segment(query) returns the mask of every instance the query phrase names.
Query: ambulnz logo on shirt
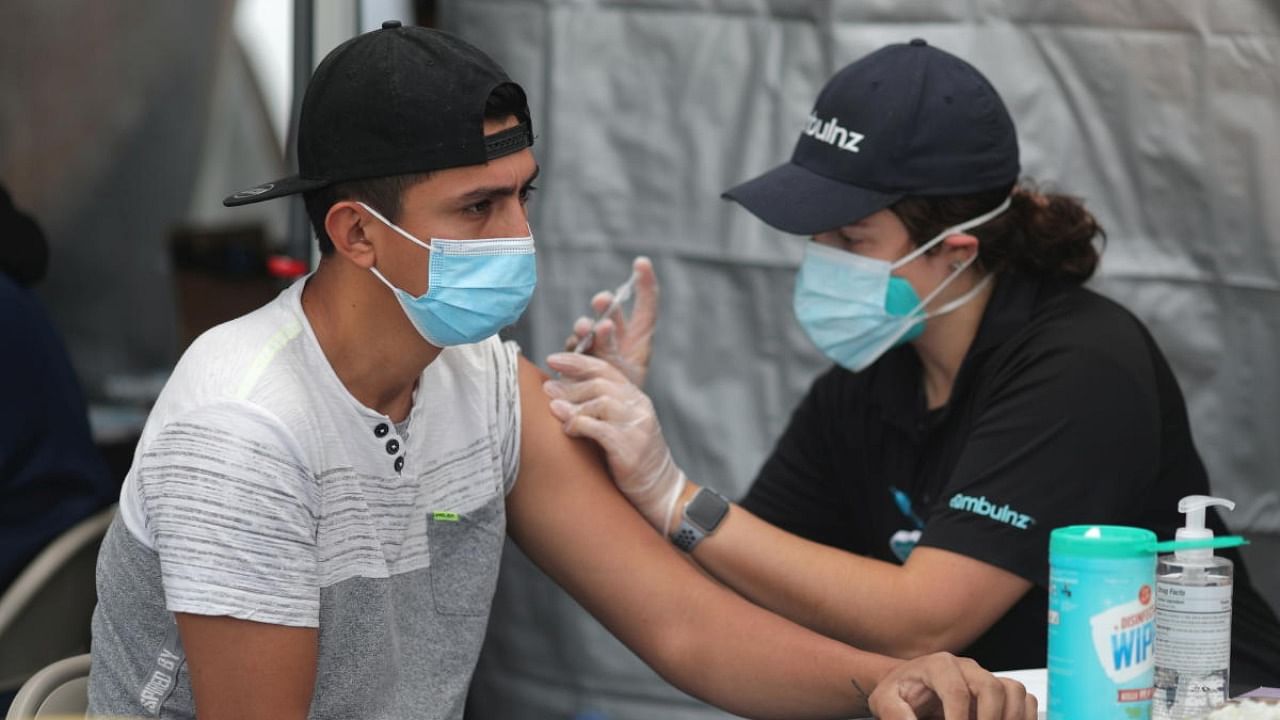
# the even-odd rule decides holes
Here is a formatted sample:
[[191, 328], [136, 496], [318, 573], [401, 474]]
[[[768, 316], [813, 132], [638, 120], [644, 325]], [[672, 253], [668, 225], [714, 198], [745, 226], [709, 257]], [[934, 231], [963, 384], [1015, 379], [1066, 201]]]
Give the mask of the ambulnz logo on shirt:
[[949, 502], [950, 508], [988, 517], [996, 521], [1024, 530], [1036, 522], [1033, 517], [1019, 512], [1007, 505], [998, 505], [987, 500], [985, 496], [969, 496], [958, 492]]
[[896, 531], [889, 540], [890, 549], [899, 561], [905, 563], [912, 552], [920, 540], [922, 534], [920, 530], [904, 530]]

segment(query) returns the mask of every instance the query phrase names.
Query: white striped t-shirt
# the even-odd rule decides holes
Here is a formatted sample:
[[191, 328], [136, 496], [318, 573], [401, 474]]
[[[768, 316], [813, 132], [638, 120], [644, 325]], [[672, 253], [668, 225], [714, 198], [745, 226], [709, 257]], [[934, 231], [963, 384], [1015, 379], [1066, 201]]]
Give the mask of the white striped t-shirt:
[[390, 418], [361, 405], [338, 380], [311, 331], [300, 304], [304, 278], [258, 311], [213, 329], [199, 338], [183, 356], [150, 415], [122, 492], [120, 519], [105, 540], [99, 564], [99, 606], [95, 615], [90, 707], [95, 713], [186, 718], [194, 710], [172, 613], [182, 612], [319, 628], [321, 652], [311, 717], [458, 717], [483, 635], [505, 531], [504, 497], [517, 476], [519, 448], [518, 347], [495, 339], [445, 349], [420, 377], [404, 436]]

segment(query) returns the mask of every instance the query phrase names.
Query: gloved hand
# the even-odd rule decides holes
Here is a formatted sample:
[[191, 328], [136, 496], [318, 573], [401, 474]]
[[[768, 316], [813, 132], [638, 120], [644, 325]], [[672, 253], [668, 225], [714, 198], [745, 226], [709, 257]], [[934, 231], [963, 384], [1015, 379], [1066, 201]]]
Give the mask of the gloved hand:
[[[651, 354], [651, 343], [657, 320], [659, 291], [657, 278], [650, 260], [642, 256], [633, 260], [633, 269], [637, 276], [633, 291], [635, 303], [629, 318], [620, 308], [593, 325], [592, 318], [582, 316], [575, 321], [572, 333], [565, 342], [565, 350], [570, 351], [585, 337], [595, 331], [585, 353], [604, 359], [617, 368], [638, 388], [643, 387]], [[603, 291], [592, 297], [591, 306], [597, 315], [606, 311], [613, 298], [613, 291]]]
[[610, 472], [616, 485], [653, 527], [666, 536], [669, 532], [675, 506], [686, 481], [684, 474], [674, 461], [664, 439], [651, 400], [616, 367], [606, 360], [582, 354], [558, 353], [547, 357], [547, 365], [560, 374], [560, 379], [546, 381], [542, 388], [552, 398], [550, 409], [554, 416], [564, 423], [564, 431], [571, 436], [591, 438], [604, 449]]

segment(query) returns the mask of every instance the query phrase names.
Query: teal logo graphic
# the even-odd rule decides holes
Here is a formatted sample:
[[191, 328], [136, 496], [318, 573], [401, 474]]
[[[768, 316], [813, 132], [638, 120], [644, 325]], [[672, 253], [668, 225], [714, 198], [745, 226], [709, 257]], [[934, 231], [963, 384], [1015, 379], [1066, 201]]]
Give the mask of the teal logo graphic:
[[1016, 528], [1025, 530], [1036, 521], [1030, 516], [1019, 512], [1007, 505], [997, 505], [987, 500], [985, 496], [970, 496], [958, 493], [951, 498], [949, 504], [950, 508], [988, 517], [996, 521], [1010, 525]]
[[891, 550], [900, 561], [905, 563], [908, 558], [920, 540], [921, 534], [921, 530], [899, 530], [893, 534], [889, 542]]

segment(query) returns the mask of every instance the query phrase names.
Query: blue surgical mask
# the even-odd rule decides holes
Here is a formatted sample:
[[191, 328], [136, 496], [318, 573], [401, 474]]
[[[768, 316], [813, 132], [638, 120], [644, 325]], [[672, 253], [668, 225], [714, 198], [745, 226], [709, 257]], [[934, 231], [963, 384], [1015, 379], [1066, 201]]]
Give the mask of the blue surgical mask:
[[976, 253], [960, 265], [922, 300], [907, 280], [893, 275], [893, 271], [915, 260], [947, 237], [982, 224], [1004, 212], [1011, 203], [1007, 197], [1002, 204], [987, 213], [944, 230], [929, 241], [896, 262], [873, 259], [810, 241], [797, 279], [793, 301], [796, 317], [808, 336], [829, 359], [854, 372], [862, 371], [891, 348], [915, 339], [924, 331], [926, 319], [950, 312], [976, 297], [990, 281], [989, 275], [960, 297], [933, 311], [925, 311], [926, 307], [976, 260]]
[[438, 348], [477, 342], [496, 334], [499, 330], [514, 323], [526, 309], [536, 285], [536, 266], [532, 234], [524, 237], [465, 240], [447, 240], [432, 238], [430, 244], [420, 240], [388, 220], [375, 210], [361, 201], [361, 206], [393, 230], [431, 253], [426, 294], [416, 297], [392, 284], [374, 267], [371, 272], [392, 290], [404, 311], [422, 337]]

